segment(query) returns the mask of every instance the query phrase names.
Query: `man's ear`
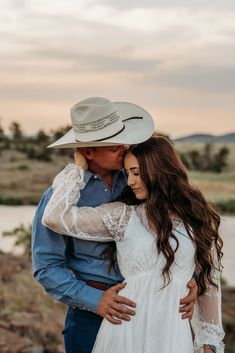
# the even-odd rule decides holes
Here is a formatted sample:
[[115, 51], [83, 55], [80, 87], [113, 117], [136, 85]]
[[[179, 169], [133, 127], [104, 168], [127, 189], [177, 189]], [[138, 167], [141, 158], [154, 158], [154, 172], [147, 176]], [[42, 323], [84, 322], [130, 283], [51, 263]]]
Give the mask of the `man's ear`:
[[83, 148], [79, 148], [79, 152], [88, 160], [92, 160], [94, 156], [94, 148], [90, 147], [81, 147]]

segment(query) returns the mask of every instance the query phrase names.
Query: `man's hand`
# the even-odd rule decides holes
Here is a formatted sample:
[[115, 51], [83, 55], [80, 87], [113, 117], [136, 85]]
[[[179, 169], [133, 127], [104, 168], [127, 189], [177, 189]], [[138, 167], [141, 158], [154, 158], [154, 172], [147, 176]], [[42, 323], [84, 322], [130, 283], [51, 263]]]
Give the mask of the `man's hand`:
[[198, 287], [196, 281], [193, 279], [192, 279], [188, 282], [187, 286], [190, 290], [188, 295], [180, 300], [180, 305], [181, 305], [179, 310], [182, 314], [182, 319], [188, 319], [186, 318], [192, 319], [194, 307], [197, 297]]
[[214, 353], [214, 352], [210, 347], [209, 345], [204, 345], [204, 353]]
[[81, 167], [86, 171], [88, 170], [88, 164], [86, 159], [79, 150], [80, 149], [76, 149], [76, 151], [74, 153], [74, 158], [75, 164]]
[[105, 318], [110, 322], [114, 324], [121, 324], [122, 322], [121, 320], [129, 321], [134, 314], [135, 316], [135, 311], [129, 307], [136, 307], [136, 304], [132, 301], [122, 296], [118, 295], [119, 291], [125, 287], [127, 283], [121, 283], [105, 291], [100, 301], [97, 312], [99, 315]]

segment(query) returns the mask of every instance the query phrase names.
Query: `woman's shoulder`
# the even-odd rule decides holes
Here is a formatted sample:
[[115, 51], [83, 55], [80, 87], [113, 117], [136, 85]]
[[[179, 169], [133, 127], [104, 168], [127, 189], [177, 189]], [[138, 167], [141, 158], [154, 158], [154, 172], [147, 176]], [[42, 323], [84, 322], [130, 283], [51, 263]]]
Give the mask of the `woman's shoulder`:
[[135, 206], [125, 204], [125, 203], [119, 201], [115, 201], [110, 203], [102, 205], [103, 209], [104, 209], [108, 212], [111, 212], [113, 214], [117, 214], [121, 215], [122, 213], [125, 214], [125, 213], [127, 214], [131, 213]]
[[119, 202], [113, 202], [105, 205], [105, 212], [103, 215], [103, 221], [111, 234], [113, 235], [116, 240], [121, 241], [123, 241], [122, 240], [124, 236], [125, 230], [130, 220], [133, 208], [133, 206], [127, 205], [124, 203], [117, 201]]

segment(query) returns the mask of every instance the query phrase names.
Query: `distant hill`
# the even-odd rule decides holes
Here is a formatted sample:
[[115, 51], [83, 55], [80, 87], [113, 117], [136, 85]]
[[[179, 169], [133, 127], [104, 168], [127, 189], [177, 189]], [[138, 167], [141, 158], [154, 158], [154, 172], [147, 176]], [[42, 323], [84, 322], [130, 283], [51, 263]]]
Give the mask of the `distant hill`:
[[211, 142], [230, 143], [235, 143], [235, 133], [228, 133], [230, 134], [226, 134], [217, 136], [209, 134], [194, 134], [186, 136], [179, 138], [174, 139], [174, 142], [193, 142], [191, 143], [199, 142], [206, 143]]

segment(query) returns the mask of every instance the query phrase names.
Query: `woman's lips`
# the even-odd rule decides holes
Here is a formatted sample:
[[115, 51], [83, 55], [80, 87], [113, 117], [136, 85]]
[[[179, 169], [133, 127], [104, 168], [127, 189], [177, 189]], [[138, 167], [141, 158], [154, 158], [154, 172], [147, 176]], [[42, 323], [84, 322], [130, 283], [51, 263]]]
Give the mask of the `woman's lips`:
[[134, 189], [136, 188], [134, 188], [132, 189], [134, 193], [139, 191], [141, 189], [139, 188]]

